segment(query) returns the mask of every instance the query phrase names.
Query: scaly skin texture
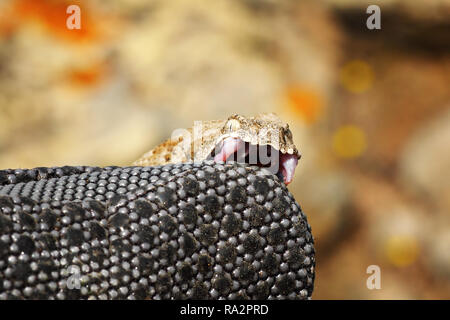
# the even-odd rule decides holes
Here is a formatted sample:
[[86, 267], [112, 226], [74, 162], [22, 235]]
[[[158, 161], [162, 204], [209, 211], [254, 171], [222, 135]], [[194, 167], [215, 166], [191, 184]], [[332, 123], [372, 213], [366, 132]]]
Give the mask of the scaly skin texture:
[[218, 164], [211, 161], [154, 167], [71, 167], [0, 171], [0, 299], [222, 299], [307, 299], [312, 295], [315, 263], [313, 240], [305, 215], [285, 186], [276, 176], [263, 174], [262, 169], [235, 163]]
[[285, 123], [276, 115], [271, 113], [269, 114], [261, 114], [255, 117], [246, 117], [235, 114], [224, 120], [219, 120], [196, 122], [193, 128], [176, 131], [172, 137], [148, 152], [135, 162], [134, 165], [145, 166], [161, 165], [175, 163], [182, 163], [192, 161], [202, 161], [207, 159], [218, 144], [225, 139], [231, 137], [239, 138], [244, 141], [254, 145], [269, 145], [285, 154], [292, 154], [300, 158], [298, 150], [294, 144], [292, 134], [287, 123]]

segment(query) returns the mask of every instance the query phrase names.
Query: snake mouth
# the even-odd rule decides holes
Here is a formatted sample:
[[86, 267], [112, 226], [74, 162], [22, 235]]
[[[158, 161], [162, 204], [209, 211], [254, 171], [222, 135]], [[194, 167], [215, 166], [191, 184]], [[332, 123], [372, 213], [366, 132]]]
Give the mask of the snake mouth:
[[269, 145], [256, 145], [246, 142], [239, 138], [233, 137], [228, 137], [218, 144], [212, 152], [210, 156], [216, 162], [221, 162], [234, 161], [266, 168], [268, 170], [273, 174], [277, 175], [286, 185], [292, 182], [293, 177], [298, 161], [298, 155], [283, 153]]

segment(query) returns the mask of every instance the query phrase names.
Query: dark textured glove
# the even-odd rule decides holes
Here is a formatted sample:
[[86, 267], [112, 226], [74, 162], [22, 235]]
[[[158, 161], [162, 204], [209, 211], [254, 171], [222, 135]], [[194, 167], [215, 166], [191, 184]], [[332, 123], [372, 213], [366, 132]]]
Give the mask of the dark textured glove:
[[312, 235], [305, 216], [285, 185], [274, 175], [264, 175], [261, 169], [235, 163], [217, 164], [210, 161], [197, 164], [183, 164], [158, 167], [66, 167], [0, 171], [0, 299], [219, 299], [283, 299], [288, 298], [305, 299], [310, 297], [313, 289], [315, 260]]

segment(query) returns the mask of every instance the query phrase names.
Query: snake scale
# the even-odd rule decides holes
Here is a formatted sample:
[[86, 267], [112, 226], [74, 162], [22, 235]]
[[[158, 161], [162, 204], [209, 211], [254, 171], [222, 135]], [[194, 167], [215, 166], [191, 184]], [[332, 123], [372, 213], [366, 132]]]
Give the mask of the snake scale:
[[149, 167], [62, 167], [0, 170], [0, 299], [310, 299], [313, 290], [315, 271], [314, 245], [310, 226], [300, 207], [282, 181], [258, 167], [233, 162], [221, 163], [205, 161], [198, 163], [188, 163]]

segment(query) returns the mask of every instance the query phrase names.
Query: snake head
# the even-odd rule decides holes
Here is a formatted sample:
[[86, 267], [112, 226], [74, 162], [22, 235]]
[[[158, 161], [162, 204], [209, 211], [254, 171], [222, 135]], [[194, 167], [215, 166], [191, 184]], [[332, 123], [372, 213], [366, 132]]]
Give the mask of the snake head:
[[296, 167], [301, 156], [293, 142], [292, 133], [287, 123], [282, 122], [280, 118], [271, 112], [270, 114], [262, 114], [255, 117], [246, 117], [235, 114], [228, 118], [221, 130], [221, 134], [216, 141], [216, 145], [210, 156], [217, 162], [222, 161], [236, 161], [267, 168], [272, 173], [277, 175], [287, 184], [291, 183]]

